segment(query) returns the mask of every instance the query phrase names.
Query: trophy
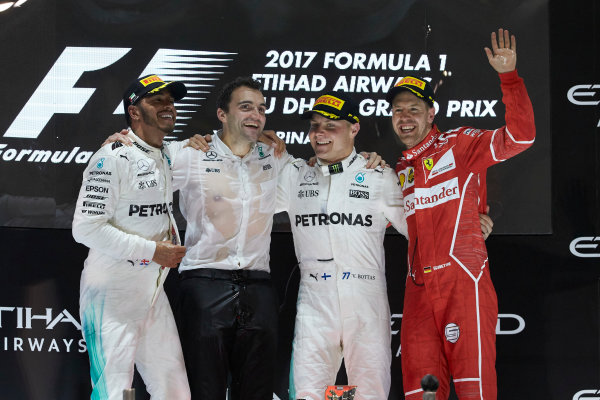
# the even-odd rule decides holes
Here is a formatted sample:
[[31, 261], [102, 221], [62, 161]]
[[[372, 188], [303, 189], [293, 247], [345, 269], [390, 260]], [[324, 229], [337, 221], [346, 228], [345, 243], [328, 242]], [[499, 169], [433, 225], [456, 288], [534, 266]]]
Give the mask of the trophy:
[[353, 400], [355, 396], [357, 386], [343, 385], [345, 386], [332, 385], [334, 386], [328, 386], [325, 391], [325, 400]]

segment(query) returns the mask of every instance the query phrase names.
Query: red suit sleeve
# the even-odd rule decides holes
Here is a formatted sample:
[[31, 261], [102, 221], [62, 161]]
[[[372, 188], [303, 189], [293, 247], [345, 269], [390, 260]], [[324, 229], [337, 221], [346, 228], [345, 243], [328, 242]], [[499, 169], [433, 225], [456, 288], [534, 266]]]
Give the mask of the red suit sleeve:
[[470, 128], [460, 128], [457, 133], [457, 144], [464, 162], [473, 173], [482, 172], [488, 167], [514, 156], [528, 148], [533, 144], [536, 134], [533, 108], [523, 81], [515, 70], [507, 73], [499, 74], [503, 96], [502, 100], [506, 108], [505, 120], [507, 125], [495, 130], [481, 130]]

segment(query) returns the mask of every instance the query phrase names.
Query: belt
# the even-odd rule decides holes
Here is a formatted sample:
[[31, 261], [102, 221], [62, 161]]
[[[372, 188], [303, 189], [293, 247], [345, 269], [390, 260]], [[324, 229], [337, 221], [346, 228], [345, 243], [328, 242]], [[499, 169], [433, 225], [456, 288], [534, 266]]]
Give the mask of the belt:
[[206, 268], [198, 268], [196, 269], [188, 270], [180, 272], [180, 279], [199, 278], [205, 278], [215, 280], [230, 280], [234, 282], [258, 280], [270, 280], [271, 278], [270, 273], [265, 271], [247, 270], [229, 270]]

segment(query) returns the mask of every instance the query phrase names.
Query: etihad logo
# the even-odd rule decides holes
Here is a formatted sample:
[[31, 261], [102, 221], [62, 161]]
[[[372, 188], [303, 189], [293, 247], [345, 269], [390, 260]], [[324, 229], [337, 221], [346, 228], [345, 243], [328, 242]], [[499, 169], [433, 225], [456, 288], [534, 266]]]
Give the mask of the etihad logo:
[[[31, 139], [36, 139], [55, 114], [79, 114], [96, 91], [96, 87], [74, 87], [85, 73], [104, 69], [114, 64], [130, 52], [133, 48], [99, 47], [74, 47], [68, 46], [63, 51], [5, 133], [4, 137]], [[181, 81], [190, 89], [188, 93], [209, 93], [206, 89], [214, 87], [216, 79], [233, 60], [231, 56], [238, 53], [168, 49], [158, 49], [148, 64], [138, 76], [158, 74], [168, 81]], [[177, 102], [176, 106], [181, 113], [192, 113], [201, 106], [200, 101], [206, 97], [189, 96]], [[181, 132], [190, 116], [178, 116], [174, 133]], [[123, 108], [120, 101], [115, 106], [113, 114], [123, 114]], [[120, 93], [115, 98], [121, 98]]]
[[[592, 106], [594, 107], [600, 105], [600, 84], [579, 84], [571, 87], [567, 93], [567, 97], [569, 101], [573, 104], [580, 106]], [[597, 127], [600, 127], [600, 120], [598, 120]]]
[[[64, 309], [56, 315], [51, 308], [44, 308], [44, 312], [37, 314], [29, 307], [0, 306], [0, 327], [8, 330], [4, 333], [18, 332], [19, 336], [4, 336], [0, 342], [0, 350], [7, 352], [42, 352], [46, 353], [57, 352], [63, 352], [68, 353], [72, 352], [85, 353], [87, 349], [85, 341], [77, 331], [81, 331], [81, 324], [68, 310]], [[59, 333], [68, 333], [77, 337], [54, 337]], [[37, 333], [45, 337], [30, 337], [32, 333]], [[65, 330], [65, 324], [74, 328]], [[54, 330], [56, 328], [58, 333], [45, 332]]]
[[579, 391], [573, 396], [573, 400], [599, 400], [600, 398], [600, 390], [592, 389], [590, 390], [583, 390]]
[[415, 210], [431, 208], [460, 197], [457, 177], [429, 188], [415, 188], [414, 193], [408, 194], [405, 198], [405, 212], [407, 216], [414, 214]]
[[33, 309], [29, 307], [12, 307], [0, 306], [0, 328], [7, 328], [7, 315], [9, 320], [14, 321], [14, 324], [9, 324], [13, 327], [20, 329], [33, 329], [32, 327], [33, 321], [43, 321], [45, 324], [45, 329], [50, 330], [54, 329], [58, 323], [71, 323], [77, 330], [81, 330], [81, 325], [66, 308], [54, 316], [52, 308], [45, 308], [45, 312], [41, 314], [32, 314]]
[[342, 100], [336, 97], [329, 95], [325, 95], [318, 98], [313, 106], [314, 109], [318, 104], [323, 104], [334, 108], [340, 110], [343, 106], [345, 102]]
[[600, 236], [598, 237], [580, 237], [573, 240], [572, 241], [569, 246], [570, 252], [577, 257], [586, 258], [600, 257]]

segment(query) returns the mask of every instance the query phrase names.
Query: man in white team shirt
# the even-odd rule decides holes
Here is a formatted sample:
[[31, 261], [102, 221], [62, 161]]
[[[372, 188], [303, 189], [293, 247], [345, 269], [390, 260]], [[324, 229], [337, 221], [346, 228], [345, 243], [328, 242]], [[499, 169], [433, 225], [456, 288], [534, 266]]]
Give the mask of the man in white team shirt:
[[173, 188], [180, 191], [180, 209], [188, 222], [185, 242], [189, 249], [180, 266], [179, 298], [176, 316], [193, 399], [223, 400], [231, 374], [230, 399], [272, 400], [278, 333], [278, 303], [270, 278], [269, 251], [278, 177], [289, 156], [275, 157], [272, 147], [257, 142], [266, 121], [266, 107], [260, 83], [250, 78], [239, 78], [223, 86], [217, 102], [217, 116], [222, 124], [222, 130], [213, 137], [207, 152], [186, 148], [176, 153]]
[[326, 386], [333, 385], [343, 357], [350, 385], [357, 385], [356, 399], [387, 400], [390, 386], [391, 344], [390, 313], [386, 287], [383, 240], [389, 220], [400, 233], [407, 235], [402, 195], [395, 172], [389, 168], [367, 169], [365, 159], [354, 150], [354, 139], [360, 130], [358, 106], [352, 99], [340, 92], [330, 92], [318, 98], [311, 110], [302, 115], [310, 121], [309, 139], [317, 157], [316, 166], [310, 166], [302, 160], [294, 160], [287, 163], [279, 180], [277, 210], [288, 212], [301, 273], [290, 379], [290, 399], [323, 399]]
[[127, 122], [131, 128], [126, 136], [134, 144], [129, 148], [118, 143], [103, 146], [92, 158], [83, 175], [83, 182], [77, 202], [72, 230], [75, 240], [90, 248], [81, 279], [80, 308], [83, 335], [86, 341], [90, 360], [90, 371], [93, 389], [91, 399], [122, 399], [122, 391], [131, 387], [135, 363], [152, 398], [163, 399], [189, 400], [191, 396], [186, 376], [181, 348], [173, 315], [163, 288], [163, 283], [169, 269], [177, 266], [186, 251], [180, 244], [177, 228], [171, 213], [172, 199], [170, 153], [163, 145], [164, 136], [171, 133], [175, 125], [176, 113], [174, 102], [185, 96], [186, 88], [181, 82], [165, 82], [155, 75], [141, 77], [131, 84], [124, 94], [123, 101]]

